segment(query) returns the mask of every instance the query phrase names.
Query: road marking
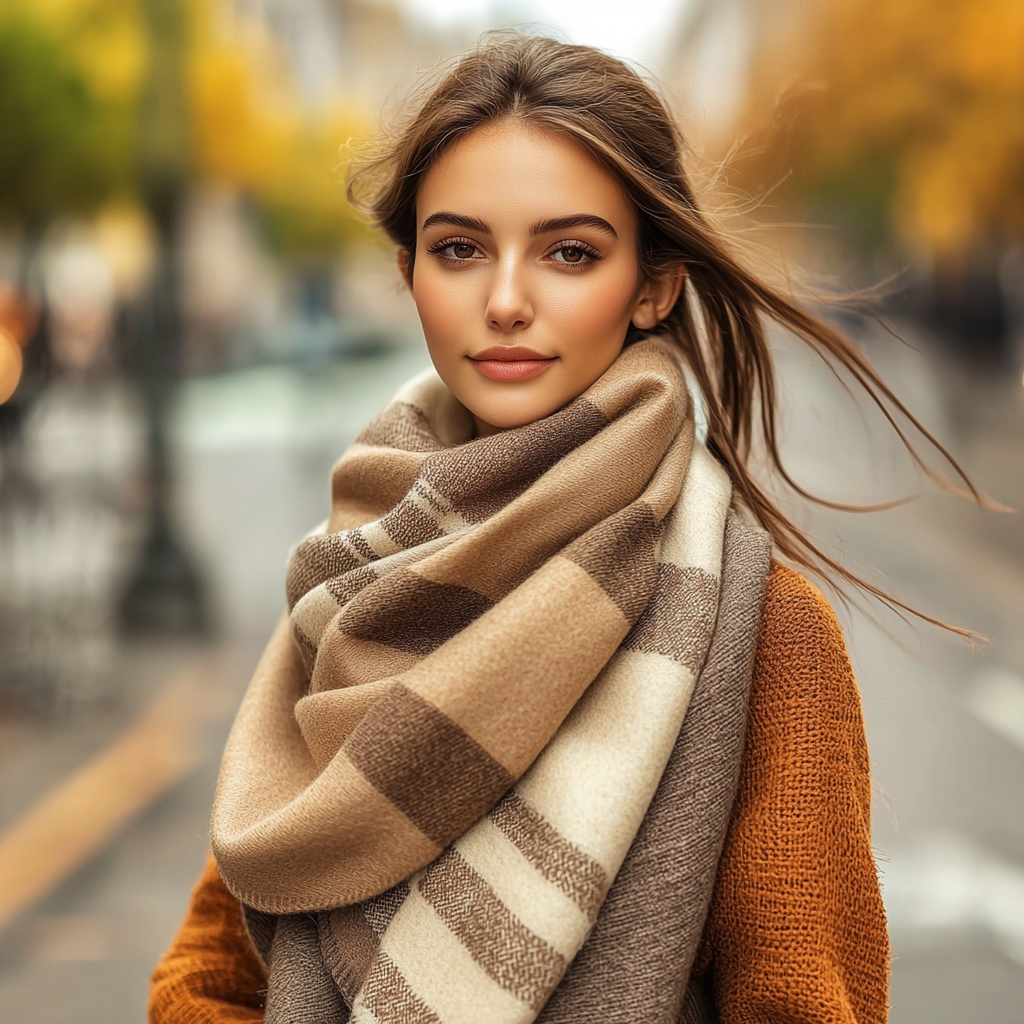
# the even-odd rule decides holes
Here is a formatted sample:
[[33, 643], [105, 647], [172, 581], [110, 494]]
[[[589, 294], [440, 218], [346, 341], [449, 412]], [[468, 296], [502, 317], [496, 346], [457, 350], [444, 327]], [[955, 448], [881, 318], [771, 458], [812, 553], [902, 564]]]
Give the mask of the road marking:
[[54, 788], [0, 835], [0, 929], [22, 911], [38, 902], [108, 844], [121, 827], [189, 773], [200, 761], [202, 725], [226, 712], [224, 690], [214, 682], [220, 659], [205, 655], [172, 682], [155, 702], [108, 747]]
[[1024, 750], [1024, 679], [1009, 670], [992, 668], [977, 679], [965, 698], [967, 706], [975, 716], [993, 730]]

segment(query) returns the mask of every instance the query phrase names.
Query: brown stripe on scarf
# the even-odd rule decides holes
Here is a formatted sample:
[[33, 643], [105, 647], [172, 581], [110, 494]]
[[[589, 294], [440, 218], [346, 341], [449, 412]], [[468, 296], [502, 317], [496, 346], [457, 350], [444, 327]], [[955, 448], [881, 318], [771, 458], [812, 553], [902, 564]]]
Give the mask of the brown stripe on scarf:
[[396, 885], [377, 896], [367, 900], [362, 904], [367, 921], [378, 936], [382, 936], [388, 925], [409, 894], [410, 888], [408, 881], [404, 880]]
[[716, 621], [718, 582], [704, 570], [692, 566], [681, 569], [675, 565], [663, 563], [658, 566], [655, 595], [622, 644], [625, 649], [658, 654], [672, 658], [697, 672], [700, 668], [700, 662], [707, 649]]
[[361, 556], [365, 561], [370, 562], [377, 561], [380, 557], [368, 542], [362, 532], [360, 527], [347, 532], [348, 540], [357, 555]]
[[563, 555], [585, 569], [620, 608], [628, 622], [633, 623], [649, 602], [657, 577], [657, 562], [656, 541], [660, 536], [662, 528], [649, 505], [641, 499], [602, 521], [565, 549]]
[[419, 886], [419, 891], [487, 974], [507, 991], [535, 1010], [539, 1009], [566, 969], [566, 959], [518, 920], [455, 849], [451, 848], [428, 868]]
[[558, 831], [512, 789], [490, 813], [489, 818], [545, 879], [560, 889], [591, 919], [595, 917], [607, 890], [609, 881], [602, 866], [558, 833]]
[[325, 963], [347, 1004], [351, 1007], [360, 989], [366, 980], [372, 967], [379, 948], [378, 936], [367, 920], [361, 905], [353, 905], [318, 914], [317, 921], [321, 952]]
[[410, 570], [399, 570], [388, 575], [385, 586], [366, 588], [346, 606], [338, 623], [338, 629], [350, 636], [372, 641], [422, 657], [437, 649], [494, 605], [492, 600], [468, 588], [436, 583]]
[[422, 478], [451, 500], [456, 510], [469, 522], [480, 522], [493, 515], [522, 493], [543, 474], [569, 453], [599, 433], [609, 423], [603, 414], [586, 398], [579, 398], [546, 419], [492, 437], [480, 438], [460, 449], [453, 449], [429, 458], [423, 467]]
[[432, 452], [440, 450], [444, 447], [433, 430], [424, 411], [410, 403], [398, 401], [391, 404], [372, 419], [356, 438], [357, 443], [369, 446], [395, 448], [411, 452]]
[[336, 533], [307, 537], [298, 544], [289, 562], [286, 583], [286, 596], [289, 610], [293, 609], [296, 602], [308, 592], [328, 580], [346, 574], [362, 565], [366, 561], [354, 553], [345, 537], [349, 535]]
[[453, 510], [452, 504], [431, 485], [423, 479], [418, 479], [409, 492], [428, 504], [437, 515], [444, 515]]
[[362, 991], [362, 1002], [378, 1020], [392, 1022], [396, 1024], [441, 1024], [440, 1018], [416, 996], [395, 964], [385, 953], [380, 952]]
[[342, 749], [365, 777], [428, 837], [442, 846], [482, 816], [515, 781], [508, 771], [462, 729], [431, 704], [399, 683], [365, 715]]
[[438, 539], [445, 535], [430, 516], [410, 501], [404, 501], [380, 519], [380, 525], [397, 544], [406, 549]]
[[329, 593], [333, 596], [340, 606], [346, 604], [357, 594], [379, 578], [378, 572], [370, 565], [355, 568], [339, 577], [326, 581], [324, 585]]

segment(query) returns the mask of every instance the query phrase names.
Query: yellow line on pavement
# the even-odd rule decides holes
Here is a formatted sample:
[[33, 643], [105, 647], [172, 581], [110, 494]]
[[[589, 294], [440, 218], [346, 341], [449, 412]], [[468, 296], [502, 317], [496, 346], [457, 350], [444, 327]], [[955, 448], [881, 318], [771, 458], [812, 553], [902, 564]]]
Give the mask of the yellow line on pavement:
[[40, 900], [103, 848], [123, 825], [195, 768], [202, 753], [199, 742], [201, 725], [219, 712], [218, 688], [211, 684], [209, 659], [203, 658], [169, 685], [156, 702], [104, 750], [59, 784], [0, 835], [0, 930], [15, 916]]

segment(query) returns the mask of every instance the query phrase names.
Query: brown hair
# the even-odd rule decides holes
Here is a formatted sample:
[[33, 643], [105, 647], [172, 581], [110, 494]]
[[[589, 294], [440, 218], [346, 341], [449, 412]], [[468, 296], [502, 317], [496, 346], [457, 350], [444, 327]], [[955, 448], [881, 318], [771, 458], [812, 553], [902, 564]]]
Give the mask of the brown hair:
[[[413, 257], [416, 247], [416, 203], [420, 179], [448, 146], [488, 122], [514, 117], [576, 140], [620, 181], [638, 212], [640, 270], [649, 277], [684, 265], [689, 284], [655, 333], [671, 336], [681, 348], [705, 396], [708, 408], [708, 448], [728, 470], [737, 498], [772, 536], [777, 551], [795, 565], [835, 581], [853, 584], [894, 606], [914, 611], [833, 559], [784, 513], [748, 467], [757, 428], [771, 468], [800, 496], [847, 512], [861, 509], [816, 498], [792, 479], [781, 461], [777, 440], [775, 371], [765, 329], [766, 319], [788, 329], [830, 363], [848, 371], [883, 412], [921, 470], [936, 477], [912, 445], [906, 427], [918, 432], [947, 462], [977, 500], [981, 498], [953, 458], [897, 398], [852, 342], [746, 267], [724, 233], [699, 206], [682, 164], [685, 143], [676, 122], [659, 95], [623, 62], [590, 47], [570, 45], [547, 38], [500, 33], [463, 56], [430, 90], [404, 126], [369, 163], [357, 169], [349, 181], [349, 197]], [[626, 344], [650, 333], [630, 327]]]

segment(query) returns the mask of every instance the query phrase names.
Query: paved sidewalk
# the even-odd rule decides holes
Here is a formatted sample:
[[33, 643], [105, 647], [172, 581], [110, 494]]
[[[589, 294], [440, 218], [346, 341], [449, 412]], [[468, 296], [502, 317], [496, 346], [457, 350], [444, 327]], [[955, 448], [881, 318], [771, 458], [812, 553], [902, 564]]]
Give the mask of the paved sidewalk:
[[[0, 1023], [74, 1021], [78, 1024], [117, 1024], [144, 1021], [148, 973], [178, 927], [189, 891], [206, 855], [209, 811], [219, 756], [234, 709], [259, 651], [254, 645], [237, 644], [222, 649], [170, 648], [151, 650], [143, 658], [129, 658], [139, 693], [115, 711], [94, 710], [49, 731], [26, 725], [27, 737], [9, 722], [5, 730], [14, 747], [0, 763], [0, 789], [20, 794], [15, 804], [44, 801], [47, 791], [69, 779], [80, 779], [91, 758], [117, 749], [120, 737], [136, 738], [139, 728], [129, 713], [134, 704], [157, 706], [156, 724], [142, 712], [135, 720], [150, 728], [139, 743], [122, 746], [121, 769], [135, 767], [135, 778], [113, 791], [87, 785], [79, 786], [80, 815], [110, 819], [110, 802], [120, 793], [143, 790], [154, 778], [154, 769], [174, 768], [179, 758], [186, 775], [164, 790], [158, 773], [143, 811], [107, 838], [101, 853], [92, 857], [73, 835], [65, 853], [78, 868], [61, 885], [14, 919], [0, 935]], [[182, 712], [182, 697], [195, 702], [184, 729], [169, 720]], [[7, 806], [0, 846], [17, 818]], [[162, 745], [152, 726], [161, 723], [170, 725]], [[26, 859], [21, 872], [31, 877], [39, 862]]]

